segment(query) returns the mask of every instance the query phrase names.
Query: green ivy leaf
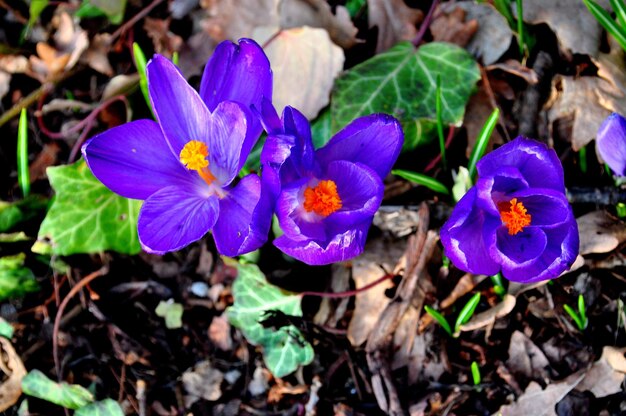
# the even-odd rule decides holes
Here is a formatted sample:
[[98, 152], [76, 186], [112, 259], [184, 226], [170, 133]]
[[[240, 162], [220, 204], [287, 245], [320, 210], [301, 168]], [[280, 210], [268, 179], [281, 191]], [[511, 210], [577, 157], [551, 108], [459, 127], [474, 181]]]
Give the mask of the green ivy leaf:
[[0, 317], [0, 336], [1, 336], [10, 340], [13, 336], [14, 330], [13, 326], [7, 321], [3, 318]]
[[64, 382], [58, 383], [51, 380], [39, 370], [31, 370], [22, 380], [22, 389], [25, 394], [71, 409], [75, 410], [85, 406], [94, 400], [92, 393], [80, 385], [72, 385]]
[[47, 205], [47, 200], [41, 196], [31, 195], [21, 201], [11, 202], [0, 201], [0, 232], [6, 232], [13, 228], [20, 223], [24, 222], [38, 215], [41, 211], [45, 209]]
[[[41, 226], [38, 237], [39, 243], [49, 239], [52, 254], [67, 255], [78, 253], [91, 253], [112, 250], [127, 254], [136, 254], [141, 250], [137, 234], [137, 218], [141, 202], [124, 198], [111, 192], [94, 177], [83, 160], [70, 165], [48, 168], [47, 172], [50, 182], [56, 193], [56, 197]], [[42, 247], [37, 247], [38, 252], [42, 252]]]
[[324, 108], [320, 113], [316, 119], [311, 123], [312, 137], [313, 144], [315, 149], [318, 149], [324, 146], [330, 139], [332, 135], [331, 124], [331, 116], [329, 108]]
[[177, 329], [182, 327], [182, 316], [184, 311], [182, 304], [176, 303], [171, 298], [167, 301], [160, 301], [155, 311], [156, 315], [160, 317], [164, 318], [166, 327], [169, 329]]
[[111, 399], [105, 399], [105, 400], [93, 403], [79, 409], [74, 413], [74, 416], [124, 416], [124, 413], [120, 405], [115, 401]]
[[393, 115], [402, 122], [405, 135], [405, 150], [414, 148], [432, 139], [436, 118], [436, 80], [439, 75], [441, 79], [442, 120], [444, 124], [461, 125], [466, 104], [480, 76], [480, 71], [474, 59], [464, 49], [448, 43], [432, 42], [415, 49], [410, 42], [402, 42], [385, 52], [377, 55], [345, 72], [336, 82], [331, 102], [332, 126], [335, 132], [357, 117], [379, 112]]
[[227, 315], [231, 324], [240, 329], [250, 344], [262, 346], [265, 363], [275, 377], [283, 377], [295, 371], [299, 365], [307, 365], [312, 361], [314, 354], [312, 346], [304, 339], [300, 331], [295, 326], [287, 326], [279, 329], [265, 328], [260, 324], [267, 311], [277, 310], [291, 316], [302, 316], [301, 304], [301, 297], [297, 294], [285, 291], [268, 283], [265, 277], [256, 265], [248, 264], [238, 264], [238, 276], [233, 285], [234, 304], [227, 309]]
[[39, 287], [35, 279], [33, 272], [28, 268], [24, 266], [25, 254], [21, 253], [13, 256], [7, 256], [0, 258], [0, 301], [10, 298], [20, 297], [27, 293], [37, 291]]

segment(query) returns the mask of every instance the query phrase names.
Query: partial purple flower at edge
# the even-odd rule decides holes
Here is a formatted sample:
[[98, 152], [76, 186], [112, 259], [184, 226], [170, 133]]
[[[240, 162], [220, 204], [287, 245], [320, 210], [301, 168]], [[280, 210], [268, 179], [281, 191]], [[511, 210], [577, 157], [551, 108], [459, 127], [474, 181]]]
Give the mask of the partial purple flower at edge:
[[233, 184], [262, 128], [259, 120], [252, 116], [251, 106], [260, 107], [263, 98], [271, 100], [272, 78], [269, 62], [262, 50], [253, 40], [241, 39], [239, 45], [227, 41], [220, 44], [207, 64], [201, 83], [200, 95], [189, 85], [176, 67], [164, 57], [157, 55], [147, 64], [149, 92], [158, 123], [150, 120], [133, 121], [109, 130], [93, 138], [83, 146], [82, 153], [95, 176], [111, 190], [127, 198], [144, 200], [138, 219], [139, 240], [145, 251], [158, 254], [177, 250], [199, 239], [212, 229], [218, 251], [223, 255], [232, 256], [255, 250], [266, 241], [271, 219], [272, 202], [263, 190], [259, 175], [250, 174]]
[[400, 125], [393, 117], [383, 114], [377, 114], [357, 119], [333, 136], [325, 146], [315, 151], [313, 146], [310, 126], [306, 117], [292, 107], [286, 107], [280, 120], [271, 104], [265, 102], [262, 108], [262, 118], [268, 137], [261, 155], [264, 176], [277, 195], [276, 212], [279, 223], [284, 234], [273, 241], [274, 245], [287, 254], [310, 265], [321, 265], [351, 259], [363, 251], [368, 230], [383, 197], [383, 178], [389, 173], [399, 154], [403, 143], [403, 133]]
[[626, 119], [618, 113], [612, 113], [602, 124], [598, 131], [596, 141], [598, 152], [605, 163], [609, 166], [616, 176], [626, 176]]
[[455, 266], [465, 271], [477, 274], [494, 275], [500, 271], [509, 280], [522, 283], [531, 283], [557, 277], [572, 265], [578, 254], [579, 244], [578, 228], [571, 208], [566, 198], [562, 166], [554, 150], [539, 142], [520, 137], [485, 155], [477, 165], [478, 181], [457, 204], [448, 220], [441, 229], [441, 239], [446, 254]]

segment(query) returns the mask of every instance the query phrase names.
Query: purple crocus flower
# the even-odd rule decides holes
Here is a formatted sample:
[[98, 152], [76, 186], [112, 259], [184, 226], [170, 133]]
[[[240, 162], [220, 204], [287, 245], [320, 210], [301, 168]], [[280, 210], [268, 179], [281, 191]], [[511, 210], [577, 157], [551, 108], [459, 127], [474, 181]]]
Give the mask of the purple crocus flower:
[[476, 183], [457, 204], [448, 220], [441, 229], [441, 238], [446, 254], [455, 266], [471, 273], [493, 275], [500, 271], [509, 280], [524, 283], [529, 283], [554, 278], [570, 267], [578, 255], [579, 241], [577, 225], [570, 206], [565, 196], [563, 170], [556, 153], [545, 145], [533, 140], [519, 137], [483, 157], [477, 164], [478, 178]]
[[250, 106], [260, 107], [263, 96], [271, 100], [272, 78], [269, 62], [261, 48], [253, 40], [241, 39], [239, 45], [227, 41], [220, 44], [206, 66], [202, 80], [199, 94], [189, 85], [176, 67], [164, 57], [157, 55], [147, 64], [148, 86], [154, 112], [158, 121], [138, 120], [111, 129], [93, 138], [83, 146], [82, 152], [93, 174], [111, 190], [125, 197], [144, 200], [138, 219], [139, 240], [145, 251], [158, 254], [177, 250], [201, 238], [211, 229], [219, 253], [232, 256], [255, 250], [265, 242], [270, 226], [272, 202], [262, 189], [259, 175], [247, 175], [235, 184], [235, 179], [262, 130], [261, 122], [251, 114]]
[[612, 113], [602, 124], [598, 132], [596, 141], [598, 152], [604, 161], [609, 166], [616, 176], [626, 176], [626, 119], [618, 113]]
[[389, 173], [399, 154], [403, 141], [403, 135], [400, 124], [391, 116], [379, 114], [358, 118], [332, 137], [325, 146], [315, 151], [313, 146], [310, 126], [306, 117], [292, 107], [286, 107], [280, 120], [271, 105], [265, 101], [262, 109], [264, 125], [269, 135], [261, 156], [264, 167], [263, 174], [269, 183], [273, 183], [277, 198], [275, 211], [280, 225], [284, 234], [273, 241], [274, 245], [287, 254], [310, 265], [321, 265], [353, 258], [362, 252], [371, 221], [382, 200], [383, 194], [383, 178]]

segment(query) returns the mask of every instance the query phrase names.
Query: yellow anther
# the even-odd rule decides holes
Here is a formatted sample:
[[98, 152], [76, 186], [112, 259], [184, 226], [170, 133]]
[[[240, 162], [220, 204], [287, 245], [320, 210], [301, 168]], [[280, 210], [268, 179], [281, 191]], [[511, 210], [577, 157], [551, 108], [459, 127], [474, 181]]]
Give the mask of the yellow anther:
[[304, 193], [304, 207], [307, 212], [314, 212], [317, 214], [325, 217], [339, 210], [342, 206], [342, 202], [337, 190], [337, 186], [335, 182], [331, 180], [322, 180], [314, 188], [307, 187]]
[[208, 149], [206, 144], [196, 140], [192, 140], [186, 144], [181, 151], [179, 157], [180, 160], [186, 168], [191, 170], [200, 171], [210, 165], [207, 159], [208, 153]]
[[527, 213], [527, 211], [522, 202], [517, 202], [517, 198], [510, 199], [510, 207], [507, 207], [506, 203], [501, 203], [500, 213], [502, 222], [507, 226], [509, 235], [514, 235], [522, 231], [527, 226], [531, 224], [531, 215]]

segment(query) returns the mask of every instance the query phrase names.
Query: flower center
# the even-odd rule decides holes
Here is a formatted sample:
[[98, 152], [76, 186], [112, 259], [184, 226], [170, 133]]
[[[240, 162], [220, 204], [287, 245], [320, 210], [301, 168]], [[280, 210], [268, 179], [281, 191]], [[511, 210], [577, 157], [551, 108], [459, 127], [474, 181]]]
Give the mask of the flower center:
[[514, 235], [520, 232], [531, 223], [531, 215], [527, 214], [527, 210], [524, 206], [522, 202], [517, 202], [517, 198], [510, 199], [510, 207], [507, 207], [506, 201], [499, 204], [501, 219], [503, 223], [507, 226], [509, 235]]
[[188, 169], [197, 171], [200, 176], [204, 179], [206, 183], [210, 185], [215, 179], [215, 178], [209, 169], [208, 170], [209, 161], [206, 159], [208, 155], [208, 148], [205, 143], [195, 140], [191, 140], [184, 146], [179, 155], [180, 162]]
[[314, 187], [307, 187], [304, 192], [304, 209], [308, 212], [314, 212], [319, 215], [326, 217], [340, 209], [342, 206], [342, 202], [337, 190], [337, 186], [335, 182], [331, 180], [322, 180]]

